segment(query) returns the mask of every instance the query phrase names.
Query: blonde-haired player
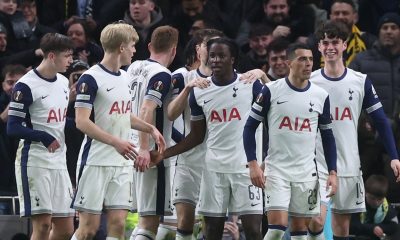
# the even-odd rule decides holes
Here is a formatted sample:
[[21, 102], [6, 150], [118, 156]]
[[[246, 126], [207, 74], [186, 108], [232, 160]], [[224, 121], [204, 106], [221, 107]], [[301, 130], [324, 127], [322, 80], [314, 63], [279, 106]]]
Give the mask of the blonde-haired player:
[[72, 206], [79, 211], [79, 226], [72, 239], [93, 239], [100, 223], [100, 214], [104, 208], [107, 214], [107, 240], [114, 240], [123, 238], [125, 221], [128, 211], [132, 208], [133, 200], [133, 160], [140, 160], [143, 156], [138, 156], [133, 144], [129, 142], [130, 127], [151, 134], [162, 152], [165, 146], [165, 141], [156, 128], [135, 117], [131, 113], [131, 99], [129, 83], [126, 71], [120, 70], [121, 66], [129, 65], [135, 50], [135, 44], [138, 39], [138, 35], [132, 26], [124, 23], [116, 23], [105, 26], [101, 34], [100, 40], [105, 52], [103, 60], [98, 64], [92, 67], [82, 75], [77, 84], [76, 111], [76, 126], [86, 135], [82, 145], [78, 162], [79, 169], [77, 190]]

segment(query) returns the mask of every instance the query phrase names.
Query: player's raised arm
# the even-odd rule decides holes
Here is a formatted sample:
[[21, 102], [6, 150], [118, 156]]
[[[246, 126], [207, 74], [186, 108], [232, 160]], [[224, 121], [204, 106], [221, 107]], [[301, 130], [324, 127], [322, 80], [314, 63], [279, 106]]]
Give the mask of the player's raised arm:
[[96, 97], [97, 88], [97, 84], [95, 80], [89, 75], [83, 75], [79, 81], [77, 87], [77, 99], [75, 104], [76, 122], [76, 127], [85, 134], [91, 138], [114, 147], [125, 159], [130, 159], [135, 160], [137, 153], [134, 149], [134, 145], [130, 143], [112, 135], [102, 129], [93, 122], [90, 118], [93, 106], [94, 101]]
[[208, 80], [204, 78], [198, 78], [194, 79], [188, 83], [189, 84], [184, 85], [184, 80], [182, 74], [180, 74], [181, 78], [176, 78], [172, 77], [173, 81], [175, 80], [182, 83], [177, 83], [180, 85], [184, 86], [177, 97], [172, 100], [168, 106], [168, 116], [169, 120], [173, 121], [181, 115], [187, 105], [188, 99], [190, 93], [194, 87], [198, 87], [202, 89], [208, 87], [210, 84], [209, 80]]
[[258, 186], [256, 187], [264, 188], [265, 182], [263, 171], [258, 164], [256, 157], [256, 141], [255, 137], [256, 131], [259, 125], [264, 119], [265, 114], [268, 112], [270, 105], [270, 92], [268, 87], [264, 87], [258, 95], [253, 105], [245, 126], [243, 132], [243, 141], [249, 167], [250, 171], [250, 177], [253, 185]]
[[325, 160], [328, 168], [329, 175], [326, 188], [327, 190], [331, 187], [331, 190], [326, 197], [331, 197], [336, 193], [337, 189], [337, 169], [336, 167], [337, 163], [337, 159], [336, 144], [332, 129], [332, 124], [330, 116], [330, 106], [329, 97], [327, 97], [324, 104], [323, 113], [319, 117], [318, 127], [319, 127], [321, 135], [323, 149], [324, 149]]
[[390, 164], [396, 178], [396, 182], [400, 182], [400, 163], [399, 159], [391, 126], [385, 114], [381, 103], [374, 89], [371, 81], [366, 77], [365, 84], [365, 94], [363, 102], [363, 107], [367, 112], [372, 119], [377, 130], [380, 136], [383, 141], [384, 146], [391, 159], [391, 164]]

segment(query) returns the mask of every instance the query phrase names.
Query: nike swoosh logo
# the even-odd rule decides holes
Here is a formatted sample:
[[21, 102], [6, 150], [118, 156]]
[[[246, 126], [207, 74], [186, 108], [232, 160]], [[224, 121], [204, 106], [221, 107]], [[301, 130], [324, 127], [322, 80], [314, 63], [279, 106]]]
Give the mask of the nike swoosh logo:
[[311, 207], [309, 207], [309, 209], [310, 211], [315, 209], [317, 207], [315, 206]]
[[48, 97], [50, 95], [45, 95], [47, 96], [43, 96], [40, 98], [44, 99]]
[[107, 88], [106, 91], [108, 92], [115, 88], [116, 87], [111, 87], [113, 88]]
[[207, 101], [205, 100], [204, 99], [204, 104], [206, 104], [211, 101], [213, 100], [211, 99]]
[[259, 205], [261, 203], [251, 203], [252, 208], [253, 207]]
[[360, 204], [364, 203], [364, 201], [358, 202], [357, 200], [356, 205], [360, 205]]
[[281, 102], [277, 101], [278, 106], [280, 104], [282, 104], [287, 102], [289, 101], [283, 101]]

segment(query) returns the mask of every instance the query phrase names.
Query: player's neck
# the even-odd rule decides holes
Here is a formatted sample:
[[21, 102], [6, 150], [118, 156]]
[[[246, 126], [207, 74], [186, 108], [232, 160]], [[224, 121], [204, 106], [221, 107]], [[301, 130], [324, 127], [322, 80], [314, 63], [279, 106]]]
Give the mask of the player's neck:
[[43, 77], [47, 79], [52, 79], [56, 76], [57, 72], [57, 71], [53, 66], [52, 68], [52, 64], [48, 63], [46, 59], [45, 58], [42, 62], [36, 69], [42, 77]]
[[231, 82], [233, 80], [234, 76], [235, 76], [233, 71], [232, 70], [230, 74], [213, 74], [213, 80], [219, 85], [226, 85], [226, 84]]
[[308, 81], [309, 83], [308, 79], [303, 79], [298, 77], [291, 74], [289, 74], [288, 79], [291, 85], [295, 87], [295, 88], [302, 89], [306, 88], [308, 85]]
[[112, 72], [118, 72], [121, 67], [120, 59], [119, 58], [118, 54], [106, 53], [105, 54], [103, 60], [99, 63], [101, 64], [108, 70]]
[[201, 64], [198, 69], [199, 69], [200, 73], [206, 76], [211, 76], [212, 72], [212, 70], [207, 66], [203, 64]]
[[343, 62], [339, 61], [341, 62], [331, 62], [333, 63], [326, 62], [324, 68], [324, 72], [326, 76], [333, 78], [337, 78], [343, 75], [344, 71], [345, 71], [345, 67], [343, 63]]
[[170, 59], [170, 55], [169, 57], [168, 55], [164, 53], [159, 53], [161, 54], [155, 53], [153, 52], [152, 54], [151, 52], [150, 59], [155, 61], [162, 65], [162, 66], [167, 67], [169, 66], [170, 62], [169, 63]]

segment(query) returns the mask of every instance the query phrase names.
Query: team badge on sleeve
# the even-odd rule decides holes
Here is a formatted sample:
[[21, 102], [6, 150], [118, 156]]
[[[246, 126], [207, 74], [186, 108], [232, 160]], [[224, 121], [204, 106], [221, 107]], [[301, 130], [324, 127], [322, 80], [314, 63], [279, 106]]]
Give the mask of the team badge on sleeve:
[[378, 98], [378, 96], [375, 89], [373, 85], [371, 85], [372, 89], [372, 92], [374, 96], [374, 98]]
[[263, 94], [261, 93], [259, 93], [256, 99], [256, 103], [258, 103], [258, 104], [262, 103], [263, 99]]
[[155, 82], [153, 86], [154, 90], [158, 91], [158, 92], [162, 91], [164, 86], [163, 87], [163, 83], [162, 81], [158, 81], [156, 82]]
[[82, 83], [79, 88], [79, 92], [82, 93], [86, 93], [88, 89], [88, 85], [86, 83]]
[[13, 99], [18, 102], [19, 101], [23, 98], [23, 95], [21, 91], [16, 91], [13, 96]]

